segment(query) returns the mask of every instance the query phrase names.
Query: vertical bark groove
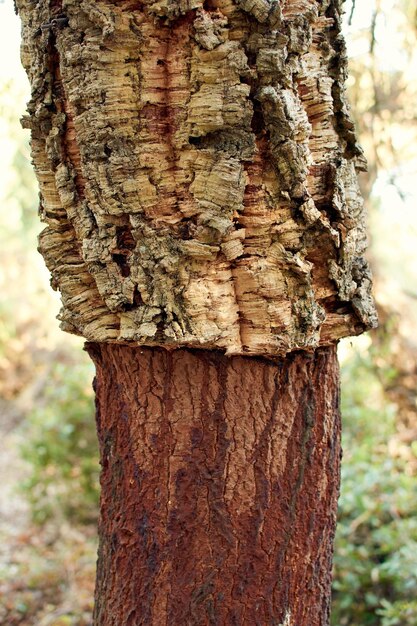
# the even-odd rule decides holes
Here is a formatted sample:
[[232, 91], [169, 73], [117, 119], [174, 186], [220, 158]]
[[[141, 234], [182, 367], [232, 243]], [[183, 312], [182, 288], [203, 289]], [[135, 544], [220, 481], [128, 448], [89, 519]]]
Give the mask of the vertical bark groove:
[[99, 626], [161, 626], [250, 625], [323, 626], [328, 624], [332, 548], [339, 483], [340, 440], [338, 370], [335, 348], [322, 348], [311, 355], [296, 353], [276, 363], [259, 358], [227, 357], [220, 353], [182, 349], [169, 352], [163, 349], [87, 343], [87, 348], [96, 365], [97, 421], [101, 452], [102, 474], [100, 541], [94, 625]]

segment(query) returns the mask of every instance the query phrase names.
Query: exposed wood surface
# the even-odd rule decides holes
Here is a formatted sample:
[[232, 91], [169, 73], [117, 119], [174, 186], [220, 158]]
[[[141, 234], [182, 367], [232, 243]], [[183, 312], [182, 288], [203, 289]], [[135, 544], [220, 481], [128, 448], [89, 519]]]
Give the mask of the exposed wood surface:
[[356, 179], [356, 169], [364, 163], [344, 99], [346, 60], [340, 25], [340, 0], [234, 0], [167, 0], [136, 2], [132, 0], [16, 0], [23, 23], [22, 57], [33, 87], [25, 124], [32, 129], [32, 152], [41, 192], [41, 216], [47, 225], [40, 238], [40, 248], [62, 297], [61, 326], [92, 341], [214, 348], [233, 354], [282, 355], [297, 349], [311, 349], [376, 325], [376, 317], [370, 294], [370, 274], [363, 254], [366, 244], [363, 209]]
[[110, 344], [86, 344], [96, 366], [97, 421], [102, 462], [100, 542], [94, 626], [328, 626], [329, 614], [332, 549], [339, 484], [340, 432], [338, 369], [335, 347], [317, 349], [314, 355], [299, 352], [274, 363], [262, 358], [228, 357], [216, 351], [130, 347]]

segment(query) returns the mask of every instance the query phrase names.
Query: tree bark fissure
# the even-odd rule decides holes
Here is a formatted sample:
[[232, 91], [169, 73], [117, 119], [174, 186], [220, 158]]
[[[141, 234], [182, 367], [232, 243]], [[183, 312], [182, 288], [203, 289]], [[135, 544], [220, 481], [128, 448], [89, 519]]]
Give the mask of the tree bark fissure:
[[[314, 348], [375, 325], [376, 318], [370, 293], [370, 275], [362, 254], [366, 243], [362, 205], [354, 171], [363, 164], [344, 98], [345, 50], [340, 36], [340, 1], [289, 0], [285, 2], [214, 0], [203, 5], [201, 0], [151, 2], [68, 0], [56, 2], [20, 0], [17, 4], [23, 20], [23, 60], [32, 80], [33, 93], [25, 123], [32, 129], [32, 151], [42, 193], [42, 216], [47, 224], [39, 245], [62, 297], [61, 326], [92, 341], [220, 349], [232, 354], [284, 355], [293, 350]], [[131, 244], [127, 249], [119, 246], [120, 233], [125, 233]]]
[[203, 351], [178, 350], [171, 352], [161, 349], [98, 344], [86, 344], [96, 366], [97, 415], [102, 467], [102, 488], [100, 538], [95, 623], [103, 626], [131, 624], [180, 625], [243, 624], [308, 626], [328, 624], [332, 548], [339, 483], [340, 433], [338, 398], [338, 367], [334, 348], [321, 349], [314, 355], [296, 354], [279, 363]]

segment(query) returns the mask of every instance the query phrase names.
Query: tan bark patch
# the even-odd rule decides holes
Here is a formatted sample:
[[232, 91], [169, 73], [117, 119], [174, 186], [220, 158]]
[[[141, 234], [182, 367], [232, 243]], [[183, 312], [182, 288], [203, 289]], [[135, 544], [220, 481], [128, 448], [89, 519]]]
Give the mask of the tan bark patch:
[[218, 348], [230, 354], [281, 355], [300, 349], [310, 350], [377, 324], [370, 292], [370, 273], [363, 255], [366, 244], [363, 209], [356, 178], [356, 168], [362, 163], [344, 98], [345, 52], [340, 35], [340, 1], [294, 0], [271, 4], [263, 0], [212, 0], [203, 7], [200, 1], [123, 2], [76, 0], [48, 3], [17, 0], [23, 23], [22, 57], [32, 82], [32, 98], [25, 123], [32, 128], [32, 152], [42, 194], [42, 217], [47, 225], [39, 243], [63, 300], [62, 327], [92, 340], [135, 344]]

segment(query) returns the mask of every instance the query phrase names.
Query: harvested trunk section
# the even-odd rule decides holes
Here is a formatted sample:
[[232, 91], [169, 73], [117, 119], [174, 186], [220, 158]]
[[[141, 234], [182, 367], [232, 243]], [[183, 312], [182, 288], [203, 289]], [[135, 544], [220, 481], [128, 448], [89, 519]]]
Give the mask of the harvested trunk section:
[[97, 421], [101, 452], [102, 476], [100, 537], [95, 616], [95, 626], [163, 626], [248, 625], [323, 626], [328, 624], [332, 549], [339, 482], [340, 441], [338, 371], [335, 347], [318, 349], [313, 355], [296, 353], [276, 363], [259, 358], [227, 357], [218, 352], [131, 347], [106, 344], [86, 344], [96, 366]]

